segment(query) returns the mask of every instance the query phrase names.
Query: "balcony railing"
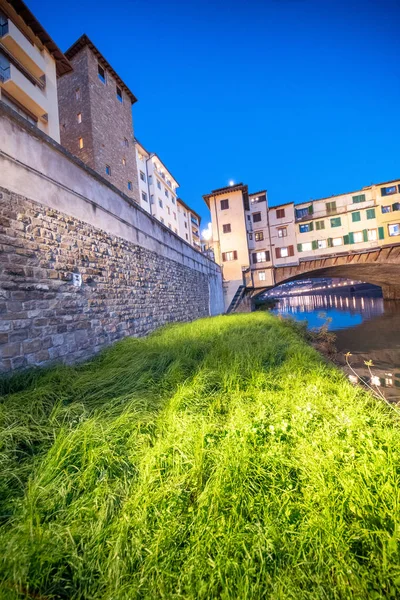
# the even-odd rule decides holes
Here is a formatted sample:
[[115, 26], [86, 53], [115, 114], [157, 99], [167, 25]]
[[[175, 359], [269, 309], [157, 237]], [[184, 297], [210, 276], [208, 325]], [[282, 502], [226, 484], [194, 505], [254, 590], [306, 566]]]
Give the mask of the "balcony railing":
[[[6, 22], [0, 23], [0, 37], [2, 37], [6, 35], [9, 31], [8, 20], [6, 20]], [[0, 14], [0, 22], [1, 20], [1, 12]]]
[[193, 230], [192, 232], [194, 236], [199, 238], [200, 237], [198, 231]]

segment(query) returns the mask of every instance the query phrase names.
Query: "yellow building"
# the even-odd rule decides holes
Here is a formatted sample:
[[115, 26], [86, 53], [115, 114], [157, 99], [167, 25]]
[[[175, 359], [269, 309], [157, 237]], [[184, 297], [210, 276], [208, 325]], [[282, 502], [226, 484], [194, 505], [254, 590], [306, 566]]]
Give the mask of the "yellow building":
[[381, 245], [396, 244], [400, 243], [400, 179], [373, 185], [376, 199], [377, 209], [377, 217], [379, 225], [379, 229]]
[[27, 7], [22, 0], [0, 0], [0, 100], [58, 142], [60, 141], [57, 87], [57, 77], [72, 71], [72, 67], [67, 59]]

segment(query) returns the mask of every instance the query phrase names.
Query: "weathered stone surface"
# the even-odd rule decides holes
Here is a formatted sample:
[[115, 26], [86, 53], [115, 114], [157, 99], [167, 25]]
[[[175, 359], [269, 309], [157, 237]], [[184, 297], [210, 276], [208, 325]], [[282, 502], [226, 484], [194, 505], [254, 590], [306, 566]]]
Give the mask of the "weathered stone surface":
[[[0, 372], [35, 365], [44, 365], [56, 360], [71, 362], [89, 357], [111, 343], [126, 336], [143, 336], [161, 325], [175, 321], [186, 321], [209, 315], [209, 292], [207, 275], [156, 253], [16, 194], [2, 194], [0, 201], [0, 218], [14, 234], [14, 245], [9, 244], [10, 233], [0, 233], [0, 256], [6, 253], [10, 260], [6, 263], [0, 261]], [[72, 280], [73, 272], [82, 275], [82, 287], [74, 287]]]

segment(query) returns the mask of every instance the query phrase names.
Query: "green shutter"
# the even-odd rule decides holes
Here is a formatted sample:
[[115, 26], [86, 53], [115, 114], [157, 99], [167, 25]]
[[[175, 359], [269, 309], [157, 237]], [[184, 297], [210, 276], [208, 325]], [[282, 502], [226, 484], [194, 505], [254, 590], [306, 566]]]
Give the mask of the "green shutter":
[[313, 250], [318, 249], [318, 242], [315, 240], [313, 240], [312, 243], [312, 248]]
[[354, 244], [354, 233], [350, 232], [349, 235], [349, 242], [350, 244]]
[[309, 231], [313, 231], [314, 227], [313, 222], [309, 223]]
[[308, 208], [308, 212], [309, 214], [313, 214], [313, 205], [311, 204]]
[[378, 229], [379, 239], [384, 239], [384, 227], [379, 227]]
[[361, 219], [361, 213], [358, 211], [352, 213], [352, 222], [359, 222]]
[[332, 245], [332, 238], [328, 238], [327, 241], [328, 247], [332, 247], [333, 243]]
[[368, 241], [368, 233], [367, 229], [364, 229], [363, 232], [363, 241], [366, 242]]
[[339, 217], [335, 217], [337, 218], [331, 218], [330, 223], [332, 228], [341, 226], [341, 218]]
[[297, 248], [298, 252], [301, 252], [302, 250], [302, 245], [300, 242], [298, 245], [297, 243]]
[[375, 210], [373, 207], [372, 209], [368, 209], [366, 212], [367, 216], [367, 219], [371, 219], [375, 218]]
[[346, 245], [350, 244], [349, 243], [349, 235], [344, 235], [343, 238], [343, 243]]

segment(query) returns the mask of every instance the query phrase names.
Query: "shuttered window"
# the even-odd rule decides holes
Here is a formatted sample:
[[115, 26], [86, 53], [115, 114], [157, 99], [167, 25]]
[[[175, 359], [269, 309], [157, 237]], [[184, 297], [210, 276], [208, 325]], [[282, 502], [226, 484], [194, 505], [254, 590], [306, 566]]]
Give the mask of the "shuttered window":
[[234, 261], [232, 260], [237, 260], [237, 252], [235, 249], [234, 251], [230, 251], [228, 252], [222, 253], [222, 258], [223, 262]]

